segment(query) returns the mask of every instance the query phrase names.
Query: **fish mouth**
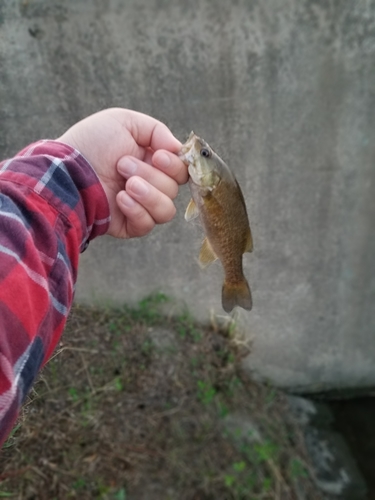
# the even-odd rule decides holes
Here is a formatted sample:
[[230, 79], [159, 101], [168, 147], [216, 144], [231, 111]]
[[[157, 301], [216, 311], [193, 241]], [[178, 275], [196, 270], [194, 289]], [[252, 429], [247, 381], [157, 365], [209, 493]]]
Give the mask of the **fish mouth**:
[[187, 165], [193, 163], [194, 163], [194, 152], [196, 140], [197, 137], [193, 131], [192, 131], [189, 136], [188, 140], [183, 144], [179, 153], [178, 154], [179, 158]]

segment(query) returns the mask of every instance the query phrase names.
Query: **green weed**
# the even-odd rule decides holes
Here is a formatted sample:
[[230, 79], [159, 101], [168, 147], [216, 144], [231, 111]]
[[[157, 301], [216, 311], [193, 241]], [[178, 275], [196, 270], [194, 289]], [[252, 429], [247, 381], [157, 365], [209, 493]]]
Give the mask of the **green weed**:
[[[275, 461], [278, 459], [279, 451], [279, 447], [269, 439], [265, 439], [265, 440], [261, 442], [249, 443], [242, 443], [240, 449], [246, 459], [254, 465], [258, 465], [265, 462], [271, 461]], [[233, 434], [236, 439], [242, 438], [242, 433], [241, 429], [237, 429]], [[251, 432], [249, 434], [249, 439], [254, 439]]]
[[79, 401], [80, 397], [76, 388], [74, 387], [72, 387], [68, 389], [68, 393], [71, 399], [75, 402]]
[[290, 461], [289, 466], [289, 473], [292, 479], [296, 480], [300, 478], [306, 478], [308, 477], [308, 473], [306, 468], [302, 462], [298, 459], [294, 458]]
[[15, 440], [14, 437], [16, 433], [21, 427], [21, 423], [18, 423], [12, 430], [8, 438], [5, 442], [2, 447], [2, 450], [9, 448], [15, 444]]
[[121, 377], [116, 377], [113, 384], [115, 389], [118, 391], [123, 391], [124, 387], [123, 388], [123, 384], [120, 378]]
[[277, 390], [273, 387], [270, 387], [270, 388], [267, 394], [265, 402], [266, 406], [267, 409], [272, 406], [273, 403], [275, 402], [277, 394]]
[[223, 419], [224, 418], [229, 414], [229, 408], [223, 403], [219, 401], [218, 404], [218, 413], [219, 417]]
[[160, 292], [156, 292], [146, 297], [139, 302], [138, 307], [134, 308], [128, 308], [126, 305], [124, 308], [127, 313], [133, 321], [138, 322], [144, 323], [148, 325], [152, 325], [158, 323], [163, 319], [163, 315], [160, 311], [160, 306], [166, 303], [170, 300], [164, 293]]
[[141, 347], [141, 352], [147, 357], [149, 357], [151, 355], [154, 348], [153, 342], [151, 340], [147, 339], [143, 342], [143, 343]]
[[265, 440], [265, 441], [261, 443], [257, 443], [254, 445], [254, 449], [256, 453], [257, 461], [259, 462], [263, 462], [277, 459], [277, 455], [279, 451], [279, 447], [274, 443], [269, 440]]
[[72, 487], [76, 490], [81, 490], [86, 488], [86, 480], [83, 478], [78, 478], [72, 485]]
[[183, 338], [190, 337], [193, 341], [198, 342], [202, 339], [202, 335], [200, 331], [196, 326], [193, 318], [189, 312], [185, 310], [177, 319], [176, 329], [180, 337]]
[[127, 496], [125, 488], [122, 488], [115, 493], [114, 494], [112, 498], [114, 499], [112, 500], [126, 500], [127, 498]]
[[199, 400], [205, 405], [207, 405], [212, 402], [216, 394], [216, 390], [211, 384], [211, 383], [200, 380], [199, 379], [197, 383], [198, 389], [198, 393], [197, 395]]
[[246, 467], [246, 462], [242, 461], [238, 462], [235, 462], [233, 465], [233, 469], [237, 472], [242, 472]]
[[228, 327], [228, 337], [231, 338], [235, 335], [237, 324], [235, 320], [233, 319], [232, 319], [229, 324]]
[[241, 387], [242, 383], [240, 379], [236, 376], [232, 376], [230, 379], [226, 380], [225, 384], [223, 384], [223, 390], [227, 397], [232, 398], [233, 398], [237, 390]]
[[114, 334], [116, 336], [120, 336], [131, 331], [132, 328], [131, 321], [128, 315], [124, 315], [122, 314], [121, 316], [111, 320], [108, 325], [108, 329], [110, 333]]
[[232, 475], [228, 474], [224, 476], [224, 480], [225, 484], [228, 488], [231, 488], [234, 484], [236, 480], [236, 477]]
[[[244, 460], [239, 462], [234, 462], [232, 465], [232, 471], [224, 475], [224, 483], [227, 488], [230, 492], [232, 498], [240, 500], [245, 499], [251, 499], [255, 489], [257, 485], [257, 479], [253, 472], [249, 469], [248, 465]], [[268, 491], [264, 488], [262, 488], [262, 493]]]
[[202, 361], [200, 356], [194, 356], [190, 358], [190, 363], [192, 368], [197, 368], [201, 365]]

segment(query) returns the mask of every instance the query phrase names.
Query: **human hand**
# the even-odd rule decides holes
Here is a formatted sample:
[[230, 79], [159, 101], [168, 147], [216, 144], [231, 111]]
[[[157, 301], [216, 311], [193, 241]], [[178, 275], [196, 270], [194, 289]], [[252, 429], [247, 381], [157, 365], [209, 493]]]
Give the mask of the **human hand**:
[[74, 125], [57, 140], [75, 148], [86, 157], [97, 173], [108, 199], [111, 216], [108, 234], [120, 238], [128, 238], [142, 236], [151, 231], [156, 224], [161, 224], [169, 221], [174, 217], [176, 210], [172, 200], [177, 196], [179, 184], [187, 183], [188, 175], [187, 168], [176, 154], [181, 149], [181, 144], [173, 135], [166, 125], [149, 116], [134, 111], [118, 108], [112, 108], [95, 113]]

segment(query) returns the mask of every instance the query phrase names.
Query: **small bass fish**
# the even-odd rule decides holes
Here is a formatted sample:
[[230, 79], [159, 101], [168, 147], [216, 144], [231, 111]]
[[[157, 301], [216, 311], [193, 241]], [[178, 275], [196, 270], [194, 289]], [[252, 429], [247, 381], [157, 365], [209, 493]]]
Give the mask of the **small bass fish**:
[[224, 310], [229, 313], [236, 305], [248, 310], [252, 309], [252, 301], [251, 292], [247, 281], [243, 273], [242, 256], [245, 252], [251, 252], [253, 248], [252, 237], [244, 198], [238, 183], [232, 171], [205, 141], [191, 132], [187, 141], [183, 146], [179, 155], [182, 160], [187, 165], [190, 176], [189, 183], [192, 197], [185, 214], [185, 220], [190, 221], [199, 215], [205, 230], [206, 236], [200, 251], [199, 260], [201, 266], [205, 267], [219, 258], [224, 268], [225, 277], [222, 289], [222, 305]]

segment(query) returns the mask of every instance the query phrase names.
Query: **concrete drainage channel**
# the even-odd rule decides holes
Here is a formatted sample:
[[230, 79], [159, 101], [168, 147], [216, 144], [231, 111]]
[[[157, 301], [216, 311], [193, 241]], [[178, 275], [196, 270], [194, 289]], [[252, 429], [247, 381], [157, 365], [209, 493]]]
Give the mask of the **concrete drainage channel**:
[[347, 443], [366, 482], [368, 493], [367, 499], [375, 499], [375, 434], [374, 430], [375, 414], [375, 397], [364, 397], [351, 400], [330, 401], [329, 406], [334, 416], [334, 428], [343, 436]]
[[[302, 429], [307, 453], [309, 457], [317, 486], [321, 489], [324, 499], [357, 500], [365, 500], [375, 498], [375, 435], [373, 423], [375, 422], [375, 398], [370, 398], [330, 401], [324, 401], [298, 396], [289, 396], [288, 400], [293, 417], [297, 420]], [[298, 498], [304, 500], [303, 491]]]

